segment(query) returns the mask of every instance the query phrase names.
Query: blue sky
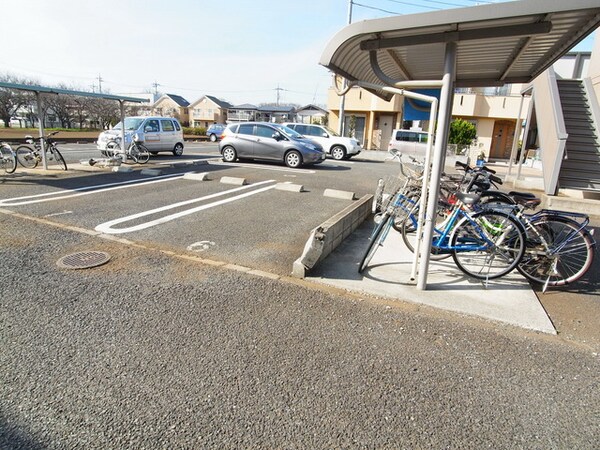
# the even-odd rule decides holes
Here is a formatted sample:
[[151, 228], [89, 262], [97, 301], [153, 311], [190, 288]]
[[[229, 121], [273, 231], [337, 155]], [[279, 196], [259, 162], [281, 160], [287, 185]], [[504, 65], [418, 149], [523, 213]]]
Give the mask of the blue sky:
[[[102, 77], [102, 89], [114, 93], [148, 92], [154, 82], [160, 83], [159, 91], [177, 94], [192, 102], [205, 94], [214, 95], [235, 104], [275, 102], [279, 91], [280, 102], [324, 104], [331, 77], [326, 69], [317, 64], [327, 43], [348, 21], [349, 0], [104, 0], [97, 2], [66, 0], [1, 0], [3, 45], [0, 54], [0, 73], [7, 72], [34, 79], [43, 84], [64, 83], [76, 89], [98, 89], [98, 76]], [[408, 14], [477, 4], [476, 0], [353, 0], [352, 22], [390, 16], [395, 13]], [[594, 37], [589, 37], [576, 49], [591, 50]], [[502, 3], [500, 0], [480, 0], [479, 3]]]

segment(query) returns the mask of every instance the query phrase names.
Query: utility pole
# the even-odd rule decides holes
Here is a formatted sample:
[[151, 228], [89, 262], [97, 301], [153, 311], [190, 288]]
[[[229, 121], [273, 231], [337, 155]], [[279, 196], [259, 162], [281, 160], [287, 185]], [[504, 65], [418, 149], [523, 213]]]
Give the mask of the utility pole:
[[100, 74], [99, 73], [97, 80], [98, 78], [98, 82], [99, 92], [102, 93], [102, 84], [101, 84], [103, 80]]
[[159, 86], [161, 85], [159, 84], [155, 81], [152, 85], [153, 88], [154, 86], [154, 92], [155, 98], [158, 94], [158, 90], [157, 92], [158, 85]]
[[279, 106], [280, 100], [280, 91], [282, 91], [285, 89], [281, 88], [280, 87], [278, 83], [278, 87], [275, 89], [277, 92], [276, 101], [276, 105]]
[[[342, 95], [340, 99], [339, 114], [339, 132], [340, 136], [344, 136], [344, 131], [345, 125], [344, 121], [345, 107], [345, 95]], [[348, 13], [348, 24], [351, 24], [352, 20], [352, 10], [353, 0], [349, 0]], [[345, 89], [347, 86], [347, 81], [344, 77], [342, 89]]]

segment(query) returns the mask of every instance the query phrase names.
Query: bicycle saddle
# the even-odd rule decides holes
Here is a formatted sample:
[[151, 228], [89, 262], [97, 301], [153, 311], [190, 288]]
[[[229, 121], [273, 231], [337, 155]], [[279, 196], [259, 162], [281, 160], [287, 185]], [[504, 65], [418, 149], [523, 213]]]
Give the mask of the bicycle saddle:
[[481, 196], [479, 194], [459, 192], [455, 194], [458, 199], [459, 200], [466, 205], [471, 205], [475, 204], [479, 202]]

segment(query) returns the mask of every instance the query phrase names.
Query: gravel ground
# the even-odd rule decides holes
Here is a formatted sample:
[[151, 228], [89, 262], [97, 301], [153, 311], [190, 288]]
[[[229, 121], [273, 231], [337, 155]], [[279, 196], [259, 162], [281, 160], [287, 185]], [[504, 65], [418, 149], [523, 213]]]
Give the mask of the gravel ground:
[[[0, 287], [0, 448], [222, 448], [565, 448], [598, 449], [600, 426], [599, 356], [587, 348], [560, 339], [393, 302], [318, 290], [303, 284], [263, 278], [183, 260], [155, 251], [127, 247], [102, 239], [0, 214], [0, 267], [5, 277]], [[55, 263], [61, 256], [80, 250], [102, 250], [113, 256], [105, 266], [79, 271], [59, 269]]]

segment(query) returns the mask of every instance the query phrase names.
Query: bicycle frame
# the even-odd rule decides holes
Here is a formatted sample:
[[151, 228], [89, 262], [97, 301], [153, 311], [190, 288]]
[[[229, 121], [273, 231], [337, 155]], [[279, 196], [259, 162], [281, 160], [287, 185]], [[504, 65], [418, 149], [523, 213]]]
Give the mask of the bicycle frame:
[[[491, 245], [498, 245], [498, 243], [493, 241], [488, 237], [488, 233], [474, 220], [469, 212], [464, 208], [464, 203], [457, 201], [453, 207], [451, 213], [438, 227], [434, 227], [434, 237], [432, 243], [432, 249], [433, 253], [442, 254], [440, 253], [462, 252], [479, 251], [486, 250]], [[459, 220], [466, 218], [470, 224], [474, 227], [484, 244], [480, 245], [465, 244], [453, 246], [449, 244], [451, 234]], [[407, 219], [411, 220], [413, 226], [417, 227], [417, 219], [414, 213], [420, 202], [417, 202], [409, 213]], [[496, 225], [490, 224], [490, 229]]]

